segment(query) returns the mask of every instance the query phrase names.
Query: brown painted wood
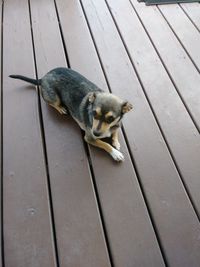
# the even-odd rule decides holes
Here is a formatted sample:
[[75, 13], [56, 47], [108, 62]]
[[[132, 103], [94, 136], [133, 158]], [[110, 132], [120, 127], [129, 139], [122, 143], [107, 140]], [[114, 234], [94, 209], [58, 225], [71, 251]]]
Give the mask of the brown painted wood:
[[[76, 123], [66, 116], [62, 116], [42, 102], [42, 106], [46, 141], [53, 203], [59, 259], [61, 267], [109, 267], [110, 265], [106, 246], [103, 233], [93, 185], [87, 157], [85, 152], [82, 138], [80, 130]], [[55, 11], [54, 1], [49, 1], [41, 0], [40, 2], [34, 1], [31, 2], [31, 7], [33, 26], [34, 40], [38, 73], [40, 77], [49, 70], [57, 66], [64, 66], [66, 65], [64, 52]]]
[[183, 9], [187, 14], [199, 30], [200, 30], [200, 4], [198, 3], [183, 3], [185, 4], [181, 4], [181, 6]]
[[[2, 137], [1, 135], [0, 148], [0, 176], [1, 174], [0, 181], [0, 207], [2, 207], [2, 197], [3, 199], [2, 192], [2, 145], [3, 147], [2, 141]], [[0, 267], [2, 267], [2, 213], [0, 215]], [[1, 125], [2, 121], [2, 101], [1, 92], [0, 95], [0, 134], [2, 131]], [[2, 62], [1, 58], [2, 44], [2, 35], [0, 32], [0, 63], [1, 69], [2, 71], [2, 66], [1, 62]], [[0, 29], [2, 29], [2, 13], [3, 5], [1, 5], [0, 12]], [[2, 83], [1, 70], [0, 72], [0, 80]], [[2, 89], [0, 83], [0, 90]], [[0, 208], [0, 212], [2, 212], [2, 211]]]
[[[118, 164], [114, 162], [105, 152], [92, 147], [90, 149], [93, 168], [103, 214], [113, 261], [115, 266], [164, 266], [160, 253], [145, 206], [133, 167], [123, 138], [121, 134], [122, 151], [125, 153], [125, 162]], [[87, 27], [81, 7], [78, 1], [57, 1], [58, 9], [70, 62], [72, 67], [106, 90], [107, 88], [98, 58]]]
[[[199, 71], [200, 71], [200, 55], [199, 51], [200, 43], [200, 36], [199, 32], [188, 18], [186, 14], [184, 12], [179, 5], [162, 5], [164, 6], [159, 6], [159, 8], [167, 21], [174, 31], [182, 44], [196, 65]], [[200, 18], [200, 14], [199, 12], [199, 16]], [[200, 99], [200, 94], [199, 97]]]
[[[135, 74], [104, 1], [98, 0], [82, 0], [83, 4], [100, 57], [109, 83], [113, 92], [131, 101], [135, 108], [135, 112], [128, 114], [124, 121], [124, 127], [143, 187], [161, 242], [169, 266], [199, 266], [200, 258], [199, 252], [200, 246], [198, 239], [200, 232], [199, 222], [186, 193], [176, 169], [161, 135], [136, 77]], [[148, 78], [148, 85], [152, 91], [152, 103], [158, 107], [155, 111], [159, 116], [159, 120], [166, 120], [167, 116], [161, 115], [165, 111], [159, 103], [159, 101], [165, 101], [167, 94], [162, 91], [163, 84], [155, 79], [159, 77], [166, 87], [165, 90], [172, 88], [168, 95], [176, 93], [169, 79], [165, 79], [167, 76], [163, 69], [153, 79], [154, 67], [159, 71], [158, 67], [158, 57], [153, 58], [156, 52], [146, 48], [149, 42], [146, 38], [143, 43], [138, 41], [144, 36], [141, 26], [135, 16], [132, 8], [128, 1], [122, 1], [114, 0], [109, 2], [114, 15], [116, 17], [123, 35], [127, 33], [126, 38], [130, 37], [132, 41], [131, 43], [126, 42], [126, 45], [134, 47], [136, 53], [133, 55], [138, 58], [135, 64], [140, 64], [144, 69], [144, 74], [140, 73], [142, 79], [145, 83], [144, 77]], [[189, 140], [193, 144], [192, 149], [187, 146], [193, 158], [195, 168], [192, 172], [194, 181], [198, 187], [197, 173], [199, 168], [196, 163], [198, 160], [198, 151], [199, 147], [198, 136], [194, 136], [190, 133]], [[187, 127], [192, 129], [191, 133], [196, 133], [196, 130], [179, 98], [175, 98], [175, 105], [163, 106], [168, 108], [173, 114], [176, 109], [176, 105], [181, 108], [177, 111], [184, 112], [186, 127], [184, 128], [187, 134]], [[102, 176], [107, 174], [107, 169], [100, 167], [100, 162], [95, 159], [93, 163], [95, 170], [102, 170], [97, 177], [97, 183], [100, 189], [104, 181]], [[165, 128], [167, 134], [171, 130], [172, 124]], [[116, 225], [112, 223], [112, 229], [116, 232]], [[120, 239], [124, 249], [126, 244]], [[136, 25], [132, 24], [132, 15]], [[178, 139], [175, 140], [183, 147], [183, 143], [180, 144]], [[153, 85], [160, 86], [154, 89]], [[178, 117], [183, 115], [178, 112]], [[135, 40], [138, 42], [135, 48]], [[182, 152], [186, 153], [189, 151], [185, 150]], [[195, 196], [198, 201], [197, 195]]]
[[149, 7], [148, 9], [143, 5], [139, 5], [137, 1], [135, 0], [131, 2], [133, 2], [139, 14], [159, 53], [164, 62], [164, 63], [173, 79], [173, 80], [177, 87], [179, 92], [182, 96], [198, 127], [200, 130], [200, 100], [198, 87], [200, 83], [200, 77], [199, 73], [191, 61], [175, 36], [160, 13], [157, 7]]
[[[200, 187], [200, 182], [199, 178], [200, 170], [200, 136], [189, 117], [167, 76], [152, 46], [148, 43], [148, 39], [138, 20], [132, 11], [128, 25], [134, 26], [134, 30], [140, 31], [137, 42], [126, 37], [128, 36], [124, 24], [122, 31], [133, 60], [135, 61], [137, 69], [144, 85], [149, 98], [153, 106], [171, 150], [185, 182], [195, 204], [197, 210], [200, 215], [200, 197], [199, 193]], [[165, 21], [157, 9], [151, 6], [147, 9], [139, 6], [134, 0], [134, 5], [138, 12], [154, 42], [159, 51], [162, 55], [166, 65], [171, 61], [170, 70], [173, 75], [172, 79], [177, 82], [178, 90], [187, 90], [187, 94], [192, 97], [185, 99], [186, 103], [193, 106], [199, 114], [200, 110], [198, 103], [200, 100], [199, 93], [197, 89], [197, 85], [200, 81], [200, 76], [187, 56], [183, 54], [183, 50], [180, 44], [175, 42]], [[187, 84], [190, 79], [190, 85], [186, 88], [185, 84]], [[163, 43], [163, 51], [160, 43]], [[168, 44], [164, 44], [163, 39]], [[169, 51], [167, 47], [172, 47]], [[150, 75], [148, 69], [151, 69]], [[156, 36], [153, 31], [157, 32]], [[160, 35], [163, 40], [158, 37]], [[173, 55], [174, 59], [170, 56]], [[120, 26], [122, 26], [122, 20]], [[141, 44], [144, 44], [142, 48]], [[152, 69], [152, 63], [154, 67]]]
[[[45, 167], [43, 154], [36, 92], [20, 81], [14, 81], [7, 77], [12, 71], [34, 77], [34, 69], [27, 1], [23, 0], [7, 0], [4, 28], [4, 123], [4, 213], [5, 267], [23, 267], [56, 266], [50, 219]], [[107, 78], [113, 92], [133, 102], [135, 110], [124, 118], [124, 128], [139, 175], [161, 242], [169, 266], [199, 266], [199, 224], [182, 185], [180, 179], [142, 91], [106, 6], [102, 0], [83, 0], [84, 6]], [[97, 266], [101, 267], [110, 266], [89, 168], [79, 129], [71, 119], [62, 117], [42, 102], [47, 149], [59, 260], [61, 267]], [[125, 154], [125, 163], [115, 164], [106, 153], [95, 148], [90, 149], [95, 178], [114, 266], [118, 267], [147, 266], [164, 266], [159, 249], [125, 142], [121, 133], [122, 150]], [[125, 40], [144, 85], [159, 122], [179, 165], [186, 176], [193, 179], [198, 172], [199, 139], [195, 128], [177, 96], [164, 70], [160, 72], [157, 64], [159, 60], [148, 46], [149, 42], [130, 5], [126, 1], [108, 0], [123, 35], [127, 32], [134, 39], [129, 42]], [[57, 0], [61, 22], [71, 65], [107, 91], [106, 83], [78, 0], [65, 1]], [[53, 1], [31, 1], [31, 6], [38, 71], [40, 76], [51, 68], [66, 64]], [[198, 179], [195, 178], [194, 187], [199, 190]], [[154, 72], [154, 67], [157, 72], [156, 76], [150, 77]], [[164, 84], [166, 92], [161, 90]], [[139, 44], [135, 49], [133, 44]], [[173, 117], [177, 118], [174, 124]], [[196, 139], [197, 145], [193, 146]]]
[[9, 0], [4, 2], [4, 14], [3, 67], [3, 161], [3, 202], [4, 208], [3, 212], [4, 232], [5, 267], [36, 267], [47, 266], [52, 267], [56, 266], [55, 259], [54, 245], [52, 239], [51, 220], [49, 214], [49, 205], [46, 181], [45, 165], [42, 148], [42, 144], [38, 114], [38, 104], [37, 95], [34, 89], [27, 88], [21, 81], [17, 81], [9, 78], [8, 75], [12, 73], [20, 73], [30, 76], [34, 76], [34, 71], [32, 45], [27, 1], [23, 0]]

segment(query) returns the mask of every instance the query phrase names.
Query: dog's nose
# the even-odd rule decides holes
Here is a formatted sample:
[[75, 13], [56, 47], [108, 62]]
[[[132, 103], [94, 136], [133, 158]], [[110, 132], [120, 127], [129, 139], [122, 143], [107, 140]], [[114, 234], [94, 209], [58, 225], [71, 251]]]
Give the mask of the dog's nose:
[[94, 131], [93, 134], [98, 137], [102, 134], [101, 133], [97, 131]]

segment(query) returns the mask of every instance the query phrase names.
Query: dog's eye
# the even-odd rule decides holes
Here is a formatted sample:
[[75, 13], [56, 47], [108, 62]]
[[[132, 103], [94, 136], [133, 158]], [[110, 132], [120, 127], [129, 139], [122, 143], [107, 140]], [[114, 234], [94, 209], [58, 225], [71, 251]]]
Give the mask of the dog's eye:
[[100, 117], [96, 110], [93, 110], [93, 116], [95, 119], [99, 119]]
[[106, 122], [110, 124], [111, 123], [114, 121], [114, 117], [112, 116], [110, 116], [106, 118]]

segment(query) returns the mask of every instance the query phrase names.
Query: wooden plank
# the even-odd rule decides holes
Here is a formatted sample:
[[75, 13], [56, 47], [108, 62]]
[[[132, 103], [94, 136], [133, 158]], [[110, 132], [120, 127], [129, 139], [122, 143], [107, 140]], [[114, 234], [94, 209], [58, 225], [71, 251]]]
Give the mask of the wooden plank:
[[[169, 266], [198, 266], [200, 261], [198, 236], [200, 232], [199, 222], [189, 200], [176, 169], [171, 158], [142, 91], [125, 50], [104, 1], [98, 0], [82, 0], [83, 5], [87, 16], [99, 55], [109, 83], [114, 93], [130, 100], [133, 104], [135, 108], [135, 112], [128, 114], [124, 121], [124, 127], [128, 140], [129, 145], [132, 152], [146, 197], [148, 202], [167, 262]], [[138, 28], [138, 21], [135, 19], [136, 27], [132, 22], [130, 17], [134, 16], [133, 11], [128, 1], [122, 1], [114, 0], [108, 2], [113, 5], [111, 8], [120, 23], [120, 28], [127, 29], [134, 40], [140, 40], [140, 35], [144, 36], [142, 32]], [[154, 62], [152, 58], [151, 50], [145, 51], [147, 39], [143, 40], [136, 49], [134, 41], [131, 43], [137, 53], [139, 49], [144, 49], [138, 55], [142, 56], [142, 52], [145, 53], [146, 62], [142, 62], [145, 67], [147, 65], [148, 70], [144, 70], [146, 76], [151, 77], [153, 70], [157, 65], [148, 65], [150, 58]], [[99, 159], [94, 161], [94, 170], [101, 170], [97, 179], [97, 183], [102, 196], [102, 205], [105, 198], [107, 201], [106, 194], [102, 189], [104, 180], [101, 173], [107, 175], [107, 169], [100, 166]], [[188, 119], [184, 121], [195, 131], [194, 125], [190, 121], [189, 117], [180, 101], [175, 103], [182, 107], [180, 110]], [[162, 87], [158, 89], [152, 97], [161, 96], [155, 101], [160, 108], [159, 101], [163, 98], [168, 96], [162, 91]], [[166, 92], [173, 95], [173, 87], [169, 80], [164, 79], [165, 76], [161, 75], [160, 77], [166, 86], [166, 91], [170, 82], [172, 92]], [[199, 148], [198, 137], [196, 137], [196, 147], [193, 146], [196, 152], [190, 151], [193, 157]], [[104, 206], [107, 221], [113, 214], [109, 215]], [[197, 173], [199, 167], [195, 165], [195, 170], [193, 174]], [[112, 228], [116, 231], [116, 225], [112, 222]], [[153, 83], [149, 81], [148, 85], [152, 88]], [[196, 165], [198, 157], [193, 159]], [[170, 112], [174, 111], [169, 104]], [[197, 174], [196, 176], [196, 184], [198, 185]], [[127, 182], [124, 175], [123, 182]], [[172, 130], [168, 125], [168, 131]], [[112, 229], [108, 229], [111, 235]], [[115, 243], [111, 240], [114, 248]], [[190, 133], [189, 138], [193, 140]], [[87, 36], [86, 31], [83, 36]], [[163, 95], [159, 95], [160, 90]], [[162, 120], [167, 119], [162, 116]], [[123, 242], [124, 248], [127, 247]], [[122, 264], [118, 266], [127, 266]], [[131, 197], [128, 202], [132, 201]], [[127, 194], [131, 191], [127, 190]]]
[[[106, 229], [114, 266], [124, 266], [128, 267], [135, 266], [164, 266], [164, 264], [153, 231], [144, 202], [142, 198], [139, 186], [123, 137], [121, 136], [122, 151], [125, 155], [125, 161], [121, 164], [116, 164], [105, 152], [92, 147], [90, 151], [94, 174], [100, 201]], [[72, 67], [106, 90], [107, 88], [100, 64], [89, 33], [79, 1], [61, 1], [57, 1], [59, 14], [69, 57], [70, 62]]]
[[[159, 6], [159, 8], [167, 21], [172, 28], [175, 33], [178, 37], [181, 43], [187, 51], [190, 56], [200, 72], [200, 55], [199, 51], [200, 43], [200, 36], [199, 32], [188, 18], [179, 5], [162, 5], [164, 6]], [[200, 18], [200, 14], [199, 12], [199, 16]]]
[[188, 0], [190, 1], [186, 0], [158, 0], [160, 1], [154, 0], [145, 0], [147, 1], [143, 1], [147, 6], [152, 5], [156, 5], [171, 4], [178, 4], [186, 2], [191, 2], [191, 3], [196, 1], [198, 0]]
[[[81, 133], [79, 127], [68, 117], [63, 117], [51, 108], [47, 107], [46, 103], [42, 102], [42, 106], [47, 150], [54, 212], [56, 233], [60, 266], [63, 267], [77, 267], [79, 266], [84, 267], [88, 266], [95, 267], [109, 267], [110, 263], [105, 242], [91, 176], [89, 168], [87, 156], [85, 152]], [[36, 0], [31, 2], [31, 7], [33, 26], [34, 40], [36, 55], [38, 74], [40, 77], [49, 70], [57, 66], [66, 66], [65, 57], [55, 10], [54, 1], [41, 0], [39, 4]]]
[[200, 4], [198, 3], [183, 3], [185, 4], [181, 4], [181, 6], [193, 22], [200, 31], [200, 15], [199, 17], [200, 11]]
[[3, 3], [1, 4], [0, 13], [0, 30], [1, 28], [0, 37], [0, 64], [1, 68], [0, 75], [0, 82], [1, 80], [0, 87], [0, 91], [1, 89], [0, 96], [0, 133], [1, 137], [0, 144], [0, 181], [0, 218], [0, 267], [2, 267], [3, 262], [2, 256], [3, 258], [2, 251], [3, 247], [2, 246], [2, 231], [3, 227], [2, 222], [3, 222], [2, 213], [2, 197], [3, 199], [2, 190], [2, 178], [3, 180], [2, 173], [2, 136], [2, 126], [1, 128], [2, 120], [2, 95], [1, 97], [2, 91], [2, 17], [3, 7]]
[[42, 144], [38, 114], [38, 101], [36, 91], [25, 88], [21, 81], [15, 81], [7, 76], [12, 73], [21, 73], [33, 77], [34, 69], [32, 47], [28, 7], [27, 1], [23, 0], [9, 0], [3, 3], [5, 8], [4, 13], [3, 68], [3, 161], [4, 164], [3, 168], [3, 203], [4, 207], [3, 211], [4, 233], [5, 266], [14, 267], [18, 266], [25, 267], [56, 266], [55, 258], [54, 245], [52, 239], [51, 221], [49, 211], [48, 193], [47, 191], [45, 166], [42, 148]]
[[133, 0], [132, 3], [133, 3], [147, 30], [153, 41], [161, 57], [173, 80], [177, 87], [180, 94], [193, 117], [197, 125], [198, 129], [200, 129], [200, 100], [198, 87], [200, 83], [200, 76], [197, 70], [189, 58], [177, 39], [156, 7], [152, 7], [146, 8], [143, 4], [139, 5], [137, 1]]
[[[165, 75], [160, 63], [158, 61], [156, 54], [150, 44], [147, 40], [148, 39], [136, 17], [136, 15], [132, 16], [134, 14], [133, 10], [129, 17], [133, 16], [128, 23], [134, 25], [134, 31], [139, 31], [141, 32], [138, 38], [133, 41], [133, 39], [127, 37], [128, 31], [129, 33], [131, 27], [125, 29], [125, 25], [122, 29], [123, 24], [119, 22], [123, 37], [124, 37], [131, 55], [134, 60], [135, 60], [136, 64], [135, 64], [145, 86], [147, 92], [150, 98], [155, 89], [153, 88], [159, 88], [159, 93], [163, 87], [162, 103], [158, 99], [152, 98], [151, 101], [155, 107], [159, 107], [160, 110], [163, 107], [166, 112], [166, 119], [160, 120], [160, 123], [169, 122], [169, 116], [172, 118], [177, 116], [176, 113], [179, 116], [177, 120], [170, 120], [174, 125], [172, 129], [171, 135], [170, 144], [172, 144], [174, 139], [174, 146], [177, 146], [176, 153], [173, 147], [171, 146], [173, 152], [177, 160], [178, 151], [180, 153], [179, 156], [183, 161], [183, 155], [186, 157], [184, 162], [180, 165], [180, 169], [184, 171], [184, 166], [188, 168], [189, 164], [192, 164], [191, 169], [197, 170], [193, 173], [193, 177], [199, 177], [198, 176], [199, 171], [198, 169], [198, 165], [199, 152], [195, 149], [198, 147], [199, 139], [199, 135], [192, 125], [188, 124], [189, 123], [189, 119], [187, 115], [181, 106], [181, 102], [180, 101], [174, 104], [177, 106], [173, 113], [169, 112], [168, 106], [174, 101], [179, 101], [175, 93], [172, 94], [173, 90], [171, 90], [172, 86], [167, 80], [167, 76]], [[177, 141], [174, 137], [174, 131], [181, 137], [179, 147]], [[164, 96], [167, 87], [169, 87], [168, 97]], [[142, 14], [142, 7], [137, 6], [137, 10]], [[188, 155], [183, 152], [188, 149], [192, 154]], [[189, 163], [194, 160], [191, 160], [191, 156], [197, 159], [193, 163]], [[147, 54], [149, 58], [149, 65], [146, 64], [146, 69], [144, 63], [148, 61]], [[144, 50], [138, 49], [141, 47], [141, 43], [145, 43], [143, 44]], [[162, 124], [162, 128], [165, 129], [166, 127], [165, 133], [167, 133], [167, 124], [165, 128]], [[189, 144], [188, 143], [188, 138], [190, 136], [192, 137]], [[185, 145], [187, 144], [187, 148], [181, 145], [184, 143]], [[145, 18], [150, 16], [150, 14], [146, 14]], [[151, 65], [154, 64], [154, 68], [152, 70]], [[157, 77], [162, 77], [162, 79], [158, 80]], [[139, 56], [142, 54], [146, 55], [143, 57]], [[189, 173], [186, 172], [185, 175], [187, 177]], [[148, 7], [149, 13], [151, 8], [152, 7]], [[181, 120], [183, 124], [180, 128]], [[196, 178], [197, 182], [196, 186], [198, 186], [198, 180]], [[165, 84], [165, 87], [162, 86], [162, 83]], [[183, 117], [179, 118], [182, 113]], [[151, 72], [147, 69], [151, 68]], [[178, 127], [177, 125], [177, 121], [179, 121]], [[167, 140], [169, 135], [166, 135]], [[161, 107], [158, 106], [160, 102]], [[186, 120], [187, 118], [187, 123], [185, 126]], [[146, 54], [143, 53], [147, 50]], [[163, 101], [167, 101], [167, 103], [163, 102]], [[179, 135], [177, 131], [180, 131]], [[133, 20], [134, 16], [136, 18]], [[150, 49], [151, 55], [149, 52]], [[182, 150], [180, 150], [182, 146]]]
[[[125, 28], [124, 24], [120, 23], [120, 28], [124, 37], [132, 58], [135, 62], [136, 67], [144, 85], [149, 98], [155, 110], [156, 114], [177, 164], [199, 214], [200, 214], [200, 199], [199, 192], [200, 186], [199, 179], [200, 167], [199, 163], [200, 155], [200, 136], [189, 117], [165, 72], [160, 62], [141, 25], [133, 11], [132, 10], [129, 21], [134, 28]], [[175, 40], [171, 38], [170, 31], [157, 8], [151, 7], [139, 6], [136, 1], [132, 1], [139, 15], [152, 38], [156, 46], [166, 63], [170, 67], [170, 71], [173, 71], [173, 79], [178, 86], [179, 90], [188, 90], [187, 95], [191, 94], [192, 98], [188, 98], [186, 103], [192, 100], [190, 104], [194, 106], [196, 111], [200, 112], [198, 105], [200, 98], [196, 88], [198, 81], [200, 82], [200, 76], [187, 56], [183, 59], [183, 52], [179, 43], [175, 49]], [[129, 30], [140, 31], [139, 36], [134, 40], [128, 37]], [[178, 57], [177, 61], [172, 59], [172, 53], [178, 53], [174, 57]], [[187, 89], [183, 81], [188, 84], [187, 78], [191, 83]], [[160, 43], [163, 43], [164, 48], [161, 48]], [[187, 74], [186, 69], [191, 72]], [[168, 44], [164, 44], [163, 39]], [[169, 46], [172, 50], [167, 50]], [[144, 44], [142, 48], [140, 44]]]

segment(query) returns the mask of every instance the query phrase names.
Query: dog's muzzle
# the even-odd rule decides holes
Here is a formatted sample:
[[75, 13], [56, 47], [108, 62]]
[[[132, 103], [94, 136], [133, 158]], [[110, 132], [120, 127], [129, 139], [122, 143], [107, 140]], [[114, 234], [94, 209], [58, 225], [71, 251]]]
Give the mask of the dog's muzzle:
[[93, 131], [93, 135], [96, 137], [101, 137], [102, 133], [98, 131], [94, 130], [96, 131]]
[[99, 139], [106, 138], [111, 136], [111, 132], [109, 131], [102, 133], [95, 130], [92, 132], [92, 136], [93, 135], [95, 139]]

